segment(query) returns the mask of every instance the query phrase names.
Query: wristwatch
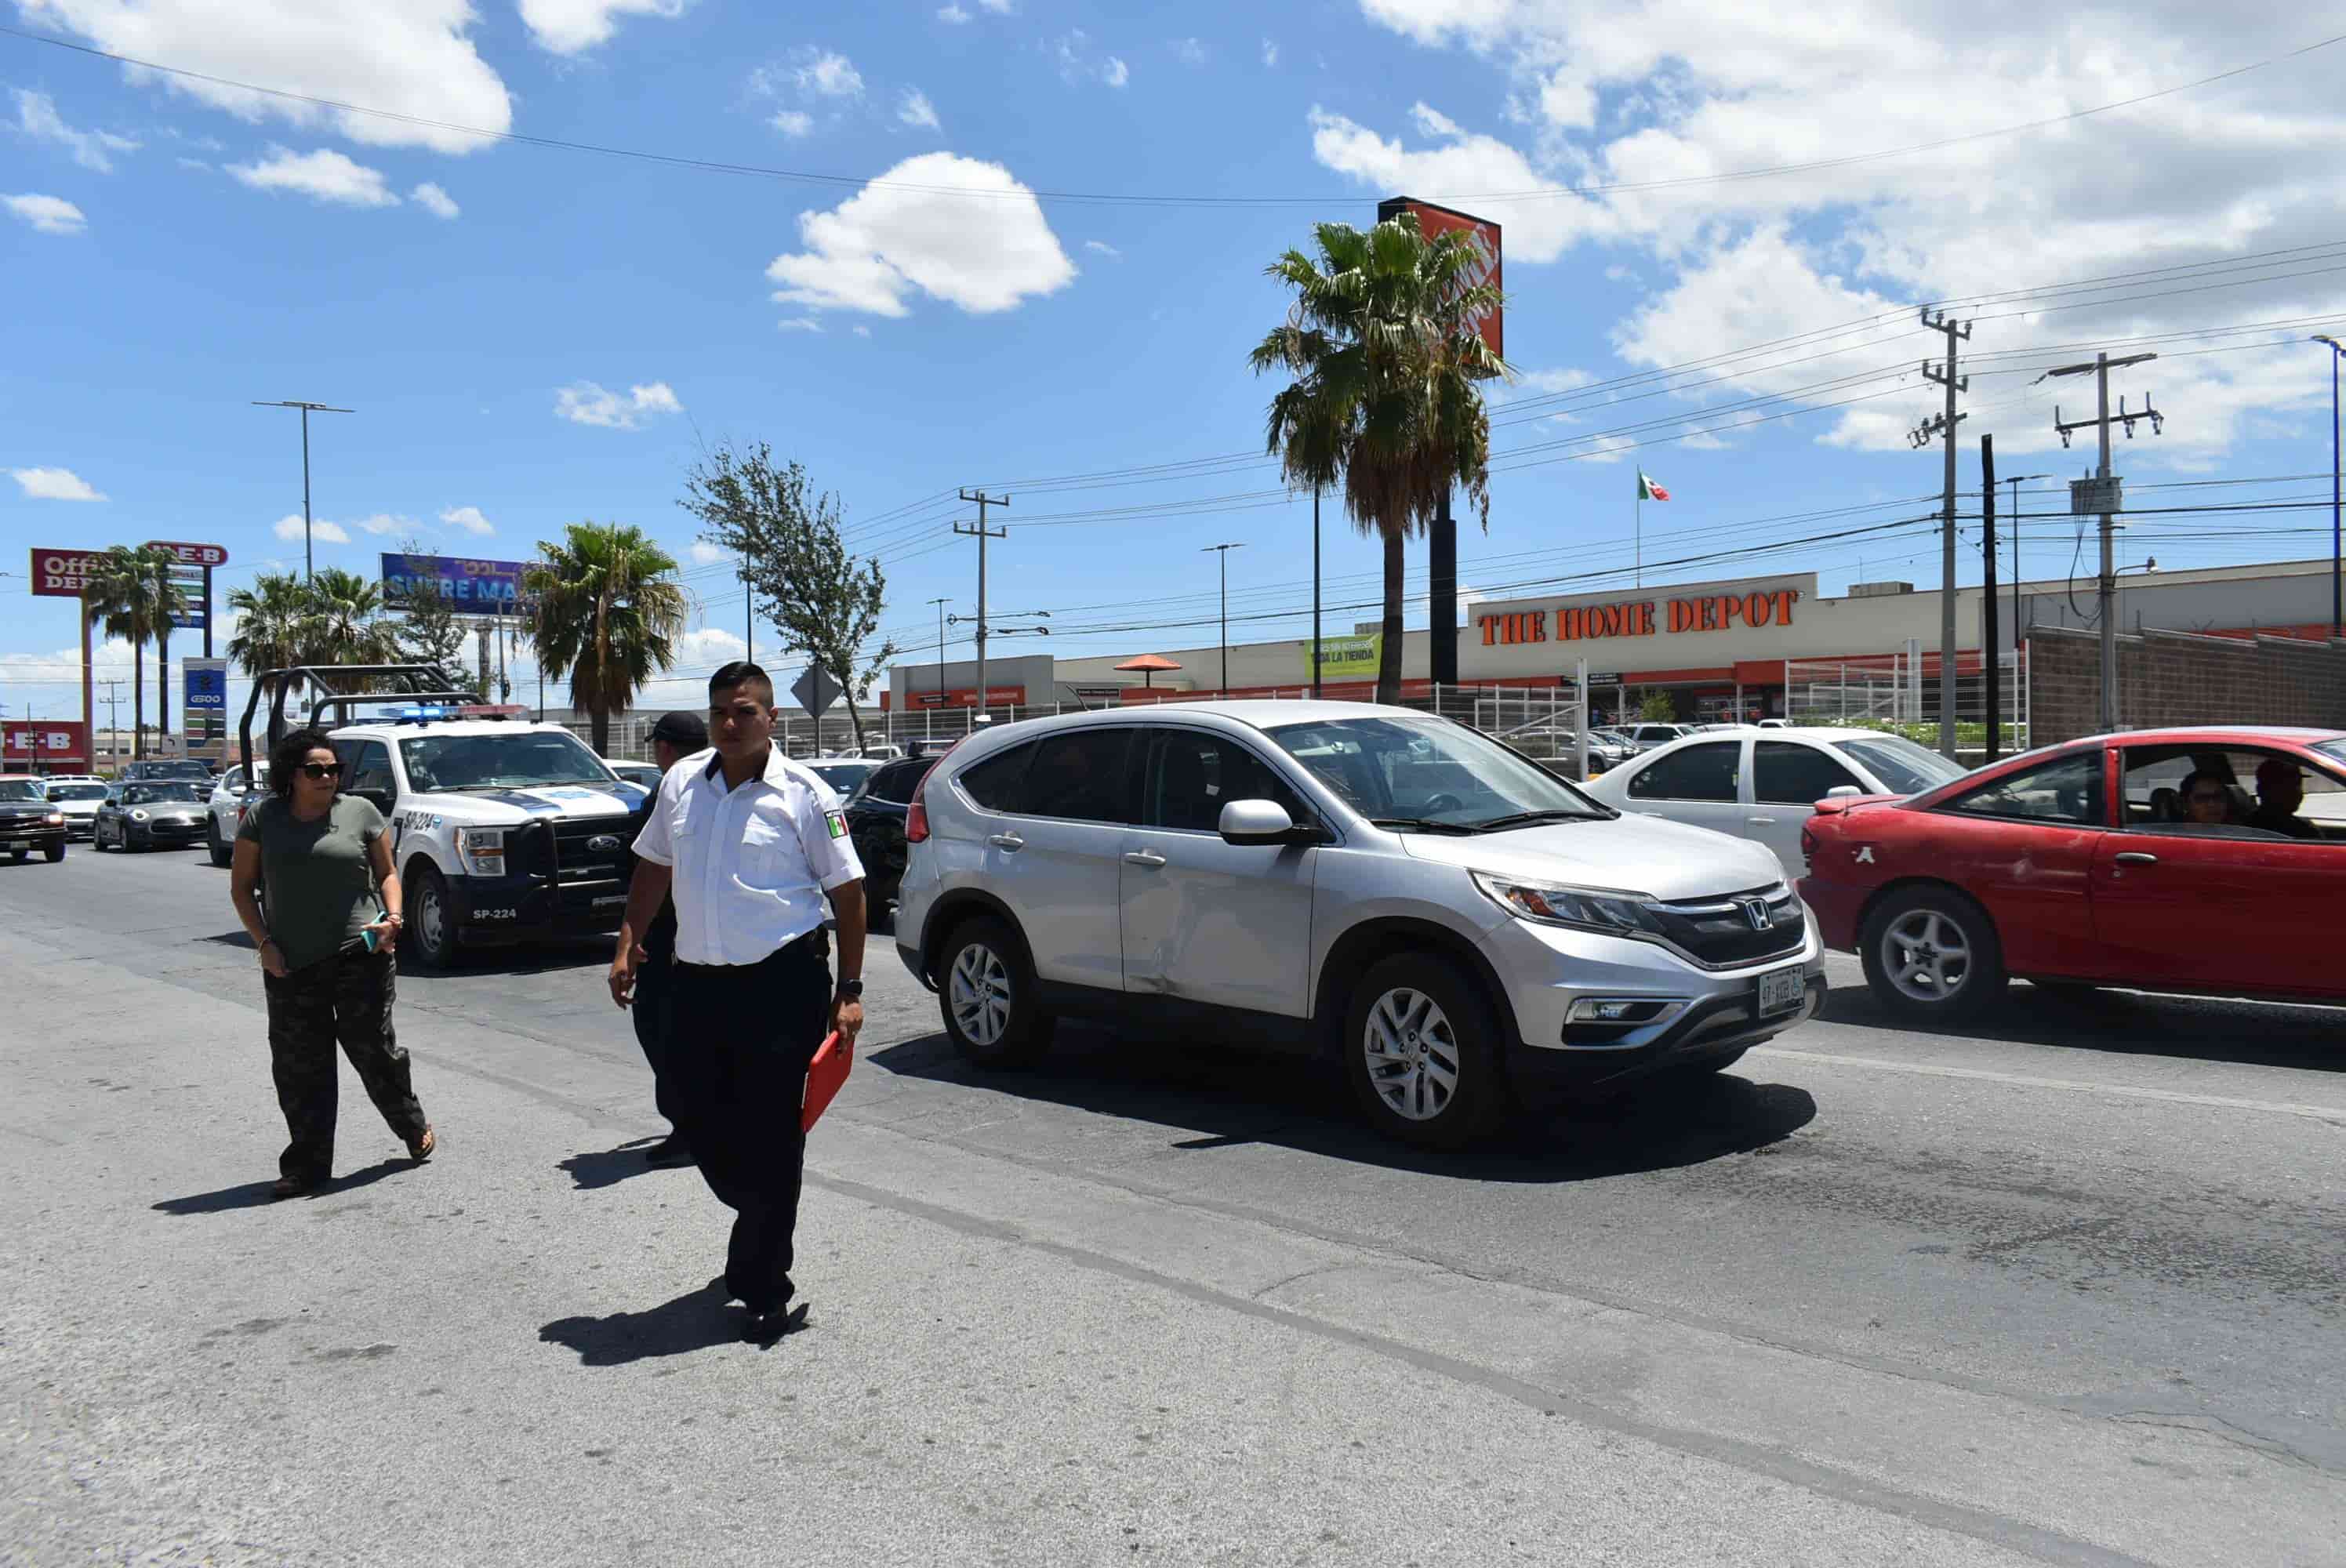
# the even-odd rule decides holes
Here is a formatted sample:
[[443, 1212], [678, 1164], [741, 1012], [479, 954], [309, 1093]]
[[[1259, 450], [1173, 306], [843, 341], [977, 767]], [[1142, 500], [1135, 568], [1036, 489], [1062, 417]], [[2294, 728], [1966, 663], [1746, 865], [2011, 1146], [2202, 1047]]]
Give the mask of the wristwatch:
[[863, 983], [859, 979], [842, 979], [837, 983], [837, 993], [841, 998], [861, 1000], [864, 991]]

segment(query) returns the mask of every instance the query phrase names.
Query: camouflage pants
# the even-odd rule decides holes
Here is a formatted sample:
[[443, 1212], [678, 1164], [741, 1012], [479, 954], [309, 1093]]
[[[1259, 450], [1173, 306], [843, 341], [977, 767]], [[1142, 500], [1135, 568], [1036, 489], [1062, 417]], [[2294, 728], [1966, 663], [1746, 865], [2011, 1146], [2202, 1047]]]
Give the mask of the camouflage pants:
[[403, 1143], [420, 1136], [428, 1122], [412, 1089], [409, 1055], [396, 1043], [392, 1016], [397, 962], [390, 953], [330, 956], [281, 977], [264, 974], [273, 1077], [291, 1140], [280, 1158], [282, 1176], [311, 1184], [330, 1176], [337, 1114], [336, 1044], [347, 1055], [378, 1111]]

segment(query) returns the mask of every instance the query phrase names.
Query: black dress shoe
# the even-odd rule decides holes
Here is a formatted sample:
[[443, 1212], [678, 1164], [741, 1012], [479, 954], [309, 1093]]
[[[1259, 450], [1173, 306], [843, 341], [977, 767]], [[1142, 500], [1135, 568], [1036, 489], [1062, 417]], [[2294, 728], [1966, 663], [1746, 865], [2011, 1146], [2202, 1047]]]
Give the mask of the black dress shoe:
[[750, 1343], [770, 1346], [787, 1335], [806, 1329], [809, 1321], [809, 1306], [801, 1303], [795, 1306], [751, 1315], [743, 1333], [744, 1339]]
[[658, 1167], [676, 1166], [692, 1163], [693, 1157], [688, 1146], [680, 1134], [672, 1134], [644, 1151], [644, 1159], [648, 1165]]

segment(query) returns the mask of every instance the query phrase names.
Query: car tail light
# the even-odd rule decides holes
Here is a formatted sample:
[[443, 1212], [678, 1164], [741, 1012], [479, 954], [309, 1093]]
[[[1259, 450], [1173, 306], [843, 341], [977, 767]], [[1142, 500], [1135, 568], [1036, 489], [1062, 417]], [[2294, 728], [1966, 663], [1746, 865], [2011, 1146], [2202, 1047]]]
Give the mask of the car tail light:
[[916, 795], [908, 807], [904, 825], [904, 837], [908, 845], [925, 841], [930, 836], [929, 822], [924, 804]]

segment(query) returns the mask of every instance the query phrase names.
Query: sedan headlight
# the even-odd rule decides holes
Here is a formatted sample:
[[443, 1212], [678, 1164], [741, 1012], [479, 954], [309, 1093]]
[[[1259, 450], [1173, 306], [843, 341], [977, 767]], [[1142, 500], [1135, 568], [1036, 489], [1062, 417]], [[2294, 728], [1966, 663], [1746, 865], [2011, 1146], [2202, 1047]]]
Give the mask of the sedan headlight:
[[148, 821], [151, 813], [143, 809], [134, 809], [129, 814], [134, 821]]
[[459, 828], [456, 831], [456, 844], [460, 861], [467, 874], [482, 877], [501, 877], [505, 874], [506, 863], [505, 849], [505, 829], [498, 828]]
[[1648, 937], [1662, 934], [1652, 917], [1643, 906], [1647, 895], [1618, 890], [1597, 890], [1522, 881], [1489, 872], [1472, 872], [1477, 888], [1512, 915], [1528, 921], [1620, 936]]

